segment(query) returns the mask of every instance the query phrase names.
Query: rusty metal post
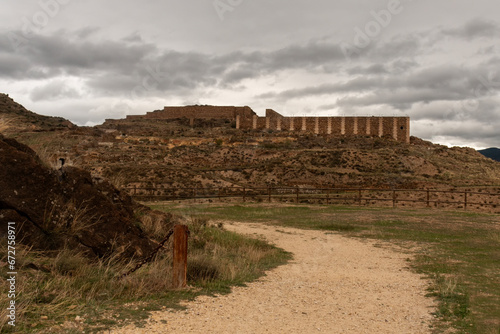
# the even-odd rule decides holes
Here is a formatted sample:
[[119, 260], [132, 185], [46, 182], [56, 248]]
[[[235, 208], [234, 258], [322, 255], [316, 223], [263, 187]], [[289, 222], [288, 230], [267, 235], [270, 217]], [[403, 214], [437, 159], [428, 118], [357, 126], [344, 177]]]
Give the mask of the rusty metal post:
[[188, 241], [188, 237], [189, 231], [187, 225], [175, 225], [173, 237], [174, 237], [173, 244], [173, 288], [176, 289], [186, 287], [187, 283], [187, 263]]

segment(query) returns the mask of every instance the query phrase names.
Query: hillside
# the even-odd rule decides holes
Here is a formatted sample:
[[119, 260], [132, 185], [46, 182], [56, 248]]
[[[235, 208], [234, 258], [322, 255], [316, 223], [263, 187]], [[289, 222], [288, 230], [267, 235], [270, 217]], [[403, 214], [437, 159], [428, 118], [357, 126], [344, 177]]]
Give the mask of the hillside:
[[487, 157], [494, 160], [499, 161], [500, 161], [500, 149], [498, 148], [487, 148], [489, 149], [479, 150], [478, 152]]
[[69, 121], [61, 117], [52, 117], [40, 115], [30, 111], [14, 101], [9, 95], [0, 93], [0, 124], [8, 125], [8, 129], [1, 132], [14, 133], [24, 131], [53, 131], [57, 129], [66, 129], [75, 127], [75, 125]]
[[107, 178], [119, 187], [161, 187], [165, 188], [206, 187], [214, 188], [240, 186], [247, 188], [273, 186], [323, 187], [340, 187], [344, 186], [390, 188], [440, 188], [500, 185], [500, 165], [470, 148], [449, 148], [412, 137], [410, 144], [395, 141], [391, 139], [367, 136], [349, 137], [332, 137], [310, 134], [300, 134], [283, 131], [273, 131], [237, 130], [232, 123], [221, 120], [199, 120], [192, 126], [187, 118], [172, 120], [136, 119], [112, 120], [93, 128], [80, 127], [70, 131], [56, 132], [20, 133], [15, 137], [37, 150], [49, 164], [55, 164], [60, 157], [64, 157], [70, 164], [91, 171], [94, 177]]

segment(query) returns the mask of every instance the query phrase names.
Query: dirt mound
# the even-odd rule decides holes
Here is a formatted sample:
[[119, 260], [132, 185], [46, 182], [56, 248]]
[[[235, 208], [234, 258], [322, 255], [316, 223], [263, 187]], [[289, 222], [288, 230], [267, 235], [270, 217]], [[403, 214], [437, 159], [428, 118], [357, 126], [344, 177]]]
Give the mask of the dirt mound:
[[[93, 179], [87, 171], [72, 167], [62, 167], [58, 170], [47, 168], [33, 150], [13, 139], [9, 139], [0, 135], [0, 202], [1, 234], [6, 234], [6, 222], [17, 222], [17, 241], [43, 250], [59, 249], [65, 247], [80, 250], [87, 254], [102, 257], [117, 252], [127, 257], [148, 255], [157, 244], [150, 240], [141, 228], [140, 217], [151, 213], [150, 210], [132, 201], [130, 197], [119, 191], [106, 181]], [[164, 224], [173, 224], [171, 216], [166, 215], [162, 217]]]

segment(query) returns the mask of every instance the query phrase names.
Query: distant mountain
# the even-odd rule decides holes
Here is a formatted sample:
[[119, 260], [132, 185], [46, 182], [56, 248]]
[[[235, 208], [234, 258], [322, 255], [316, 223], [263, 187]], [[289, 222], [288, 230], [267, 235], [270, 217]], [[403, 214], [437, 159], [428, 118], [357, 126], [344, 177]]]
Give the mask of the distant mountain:
[[497, 161], [500, 161], [500, 148], [490, 148], [486, 149], [477, 151], [487, 157]]
[[64, 129], [77, 127], [73, 123], [61, 117], [53, 117], [40, 115], [28, 110], [21, 105], [17, 103], [7, 94], [0, 93], [0, 132], [10, 132], [15, 133], [21, 131], [53, 131], [59, 129]]

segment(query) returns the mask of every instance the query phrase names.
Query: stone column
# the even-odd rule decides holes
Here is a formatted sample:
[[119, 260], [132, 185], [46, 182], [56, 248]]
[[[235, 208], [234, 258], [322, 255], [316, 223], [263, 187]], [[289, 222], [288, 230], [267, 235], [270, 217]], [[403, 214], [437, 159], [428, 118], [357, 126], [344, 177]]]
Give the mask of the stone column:
[[290, 117], [290, 131], [294, 131], [295, 130], [294, 127], [294, 121], [295, 117]]
[[341, 135], [345, 135], [345, 117], [341, 117]]
[[358, 134], [358, 117], [354, 117], [354, 123], [353, 130], [353, 134], [356, 135]]
[[319, 117], [315, 117], [315, 134], [319, 134]]
[[332, 134], [332, 118], [330, 117], [328, 117], [328, 123], [327, 134], [330, 135]]
[[372, 118], [368, 117], [366, 119], [366, 135], [370, 135], [371, 133], [371, 119]]
[[281, 131], [282, 127], [282, 120], [283, 119], [279, 118], [277, 120], [277, 130], [280, 131]]
[[383, 118], [381, 117], [379, 117], [379, 123], [378, 136], [381, 137], [383, 136]]
[[306, 117], [302, 117], [302, 131], [306, 131], [307, 129], [306, 121]]
[[240, 129], [240, 115], [236, 115], [236, 129]]
[[266, 129], [269, 129], [270, 127], [270, 117], [266, 117], [265, 120], [266, 118]]
[[410, 144], [410, 119], [408, 116], [406, 119], [406, 128], [405, 126], [406, 134], [406, 143]]
[[393, 139], [396, 140], [398, 139], [398, 119], [395, 117], [393, 117]]
[[257, 115], [253, 115], [253, 123], [252, 127], [254, 130], [257, 129]]

